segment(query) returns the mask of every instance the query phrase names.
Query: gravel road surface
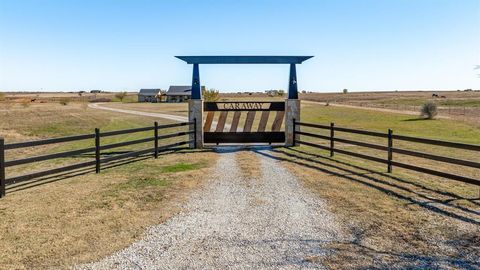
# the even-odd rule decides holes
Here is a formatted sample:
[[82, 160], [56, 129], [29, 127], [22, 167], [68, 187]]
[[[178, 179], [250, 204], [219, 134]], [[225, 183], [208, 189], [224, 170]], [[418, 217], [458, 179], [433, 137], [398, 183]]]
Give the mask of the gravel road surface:
[[[164, 223], [150, 228], [142, 239], [123, 250], [97, 262], [77, 267], [79, 269], [251, 269], [322, 269], [321, 258], [329, 252], [321, 246], [329, 241], [338, 240], [342, 237], [337, 230], [338, 226], [332, 216], [325, 208], [324, 202], [318, 199], [299, 183], [297, 179], [276, 161], [255, 153], [261, 162], [261, 172], [258, 176], [247, 178], [241, 172], [235, 158], [236, 152], [229, 148], [218, 148], [220, 157], [212, 175], [204, 187], [196, 191], [191, 197], [181, 212]], [[267, 147], [256, 151], [269, 151]]]
[[[87, 105], [90, 108], [104, 110], [116, 112], [121, 113], [131, 114], [133, 115], [144, 116], [156, 118], [160, 118], [174, 121], [183, 122], [188, 122], [188, 117], [184, 116], [173, 115], [162, 113], [156, 113], [124, 109], [114, 108], [103, 106], [102, 107], [102, 103], [92, 103]], [[226, 131], [230, 129], [230, 125], [229, 123], [225, 123], [224, 128], [225, 132]], [[213, 125], [212, 129], [217, 126], [217, 121], [213, 121], [212, 124]], [[236, 132], [238, 132], [242, 131], [242, 127], [238, 127]]]
[[184, 116], [180, 116], [161, 113], [144, 112], [142, 111], [124, 109], [105, 107], [107, 106], [102, 106], [102, 103], [92, 103], [87, 106], [94, 109], [98, 109], [116, 112], [136, 115], [143, 116], [166, 119], [181, 122], [186, 122], [188, 121], [188, 117]]

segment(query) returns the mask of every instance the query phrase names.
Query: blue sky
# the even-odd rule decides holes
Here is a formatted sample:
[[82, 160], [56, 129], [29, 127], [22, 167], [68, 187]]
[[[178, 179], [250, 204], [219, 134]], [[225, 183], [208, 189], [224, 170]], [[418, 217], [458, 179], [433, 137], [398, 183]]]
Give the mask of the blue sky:
[[[297, 67], [299, 89], [326, 92], [337, 92], [344, 88], [354, 91], [430, 89], [453, 89], [480, 88], [479, 70], [473, 70], [480, 62], [480, 0], [338, 0], [334, 1], [226, 0], [127, 1], [117, 0], [0, 0], [0, 91], [10, 90], [63, 91], [96, 89], [115, 90], [137, 90], [141, 88], [165, 88], [173, 84], [191, 84], [191, 66], [175, 58], [174, 55], [314, 55], [314, 58]], [[223, 91], [286, 89], [288, 85], [288, 65], [202, 65], [200, 71], [202, 84]]]

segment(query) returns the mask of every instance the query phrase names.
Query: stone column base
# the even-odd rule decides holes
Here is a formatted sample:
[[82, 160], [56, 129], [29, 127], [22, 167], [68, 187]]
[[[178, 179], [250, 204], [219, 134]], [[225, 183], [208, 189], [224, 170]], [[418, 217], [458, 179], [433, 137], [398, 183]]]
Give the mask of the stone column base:
[[[286, 139], [285, 146], [294, 146], [294, 126], [296, 131], [300, 131], [300, 129], [299, 125], [294, 125], [294, 118], [296, 122], [300, 121], [300, 104], [301, 106], [300, 100], [296, 99], [287, 99], [285, 105], [286, 105], [285, 124], [285, 135]], [[297, 140], [299, 139], [299, 135], [295, 133], [295, 139]], [[296, 146], [299, 143], [295, 143]]]
[[189, 140], [194, 141], [192, 140], [196, 140], [196, 145], [192, 141], [189, 145], [190, 148], [194, 148], [201, 149], [203, 148], [203, 100], [193, 100], [193, 99], [188, 101], [189, 107], [189, 111], [188, 118], [190, 122], [195, 122], [195, 124], [190, 126], [190, 131], [194, 131], [194, 125], [196, 126], [196, 134], [189, 134]]

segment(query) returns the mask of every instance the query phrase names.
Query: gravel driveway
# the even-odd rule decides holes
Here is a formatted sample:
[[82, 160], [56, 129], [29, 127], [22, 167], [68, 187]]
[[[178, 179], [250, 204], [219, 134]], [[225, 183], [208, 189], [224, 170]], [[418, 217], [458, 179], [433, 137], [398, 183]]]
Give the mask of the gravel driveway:
[[[325, 204], [300, 185], [297, 179], [276, 161], [257, 154], [261, 164], [261, 172], [257, 177], [245, 178], [236, 163], [235, 152], [231, 148], [219, 148], [220, 158], [208, 183], [201, 189], [195, 192], [180, 213], [162, 224], [150, 228], [142, 239], [129, 247], [98, 262], [77, 267], [81, 269], [242, 269], [250, 268], [277, 269], [324, 268], [319, 260], [329, 251], [321, 247], [324, 243], [341, 238], [338, 227], [330, 213], [325, 210]], [[270, 151], [266, 148], [255, 151]]]
[[[140, 116], [144, 116], [149, 117], [165, 119], [180, 122], [188, 122], [188, 117], [186, 116], [181, 116], [163, 113], [146, 112], [142, 111], [125, 109], [106, 107], [107, 106], [103, 106], [102, 107], [103, 103], [92, 103], [88, 104], [88, 108], [103, 110], [129, 114]], [[224, 130], [229, 130], [231, 126], [230, 125], [229, 123], [225, 123], [224, 126]], [[244, 128], [238, 127], [236, 132], [241, 132]], [[215, 128], [217, 124], [217, 121], [213, 121], [212, 124]]]

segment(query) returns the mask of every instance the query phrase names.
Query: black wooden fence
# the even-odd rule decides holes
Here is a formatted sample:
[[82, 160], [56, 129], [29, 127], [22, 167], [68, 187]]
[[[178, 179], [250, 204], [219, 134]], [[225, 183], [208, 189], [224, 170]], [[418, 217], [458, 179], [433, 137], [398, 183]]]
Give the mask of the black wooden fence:
[[[444, 141], [393, 134], [391, 129], [386, 133], [377, 132], [338, 127], [333, 123], [326, 125], [298, 122], [294, 120], [294, 126], [296, 125], [319, 129], [329, 130], [330, 134], [329, 136], [303, 131], [295, 131], [296, 134], [319, 139], [327, 140], [330, 145], [328, 146], [316, 144], [295, 138], [295, 142], [301, 144], [329, 151], [332, 157], [335, 153], [339, 153], [380, 163], [386, 164], [388, 173], [392, 172], [393, 166], [450, 179], [476, 185], [480, 185], [480, 179], [476, 179], [454, 174], [441, 171], [441, 166], [435, 170], [395, 161], [393, 158], [393, 153], [421, 158], [478, 169], [480, 169], [480, 163], [476, 162], [449, 157], [436, 155], [394, 147], [394, 140], [404, 141], [452, 148], [457, 149], [468, 150], [480, 152], [480, 145], [476, 145]], [[385, 159], [351, 151], [335, 148], [335, 142], [337, 142], [374, 149], [386, 152], [387, 159]], [[383, 138], [387, 138], [387, 145], [382, 145], [352, 140], [343, 138], [339, 138], [335, 135], [337, 131], [340, 132], [364, 135]]]
[[[155, 121], [153, 126], [122, 130], [102, 132], [97, 127], [94, 133], [49, 139], [6, 144], [3, 138], [0, 138], [0, 198], [5, 196], [6, 186], [17, 183], [49, 175], [75, 170], [86, 167], [95, 166], [96, 173], [100, 172], [102, 164], [114, 161], [151, 153], [157, 158], [159, 152], [171, 149], [192, 143], [195, 144], [195, 140], [187, 140], [159, 146], [159, 141], [167, 139], [191, 134], [195, 134], [195, 126], [194, 121], [171, 124], [159, 125]], [[8, 150], [44, 145], [85, 140], [94, 139], [95, 146], [76, 150], [12, 160], [5, 161], [5, 152]], [[7, 178], [4, 170], [8, 167], [61, 158], [72, 157], [88, 153], [94, 153], [95, 160], [60, 167], [43, 171]], [[101, 145], [101, 138], [106, 137], [140, 132], [153, 131], [153, 136], [145, 138], [104, 145]], [[101, 158], [101, 151], [109, 149], [144, 143], [153, 142], [153, 146], [146, 149], [119, 154], [111, 157]], [[159, 135], [158, 131], [181, 126], [191, 126], [194, 128], [186, 131], [171, 133], [163, 135]]]

